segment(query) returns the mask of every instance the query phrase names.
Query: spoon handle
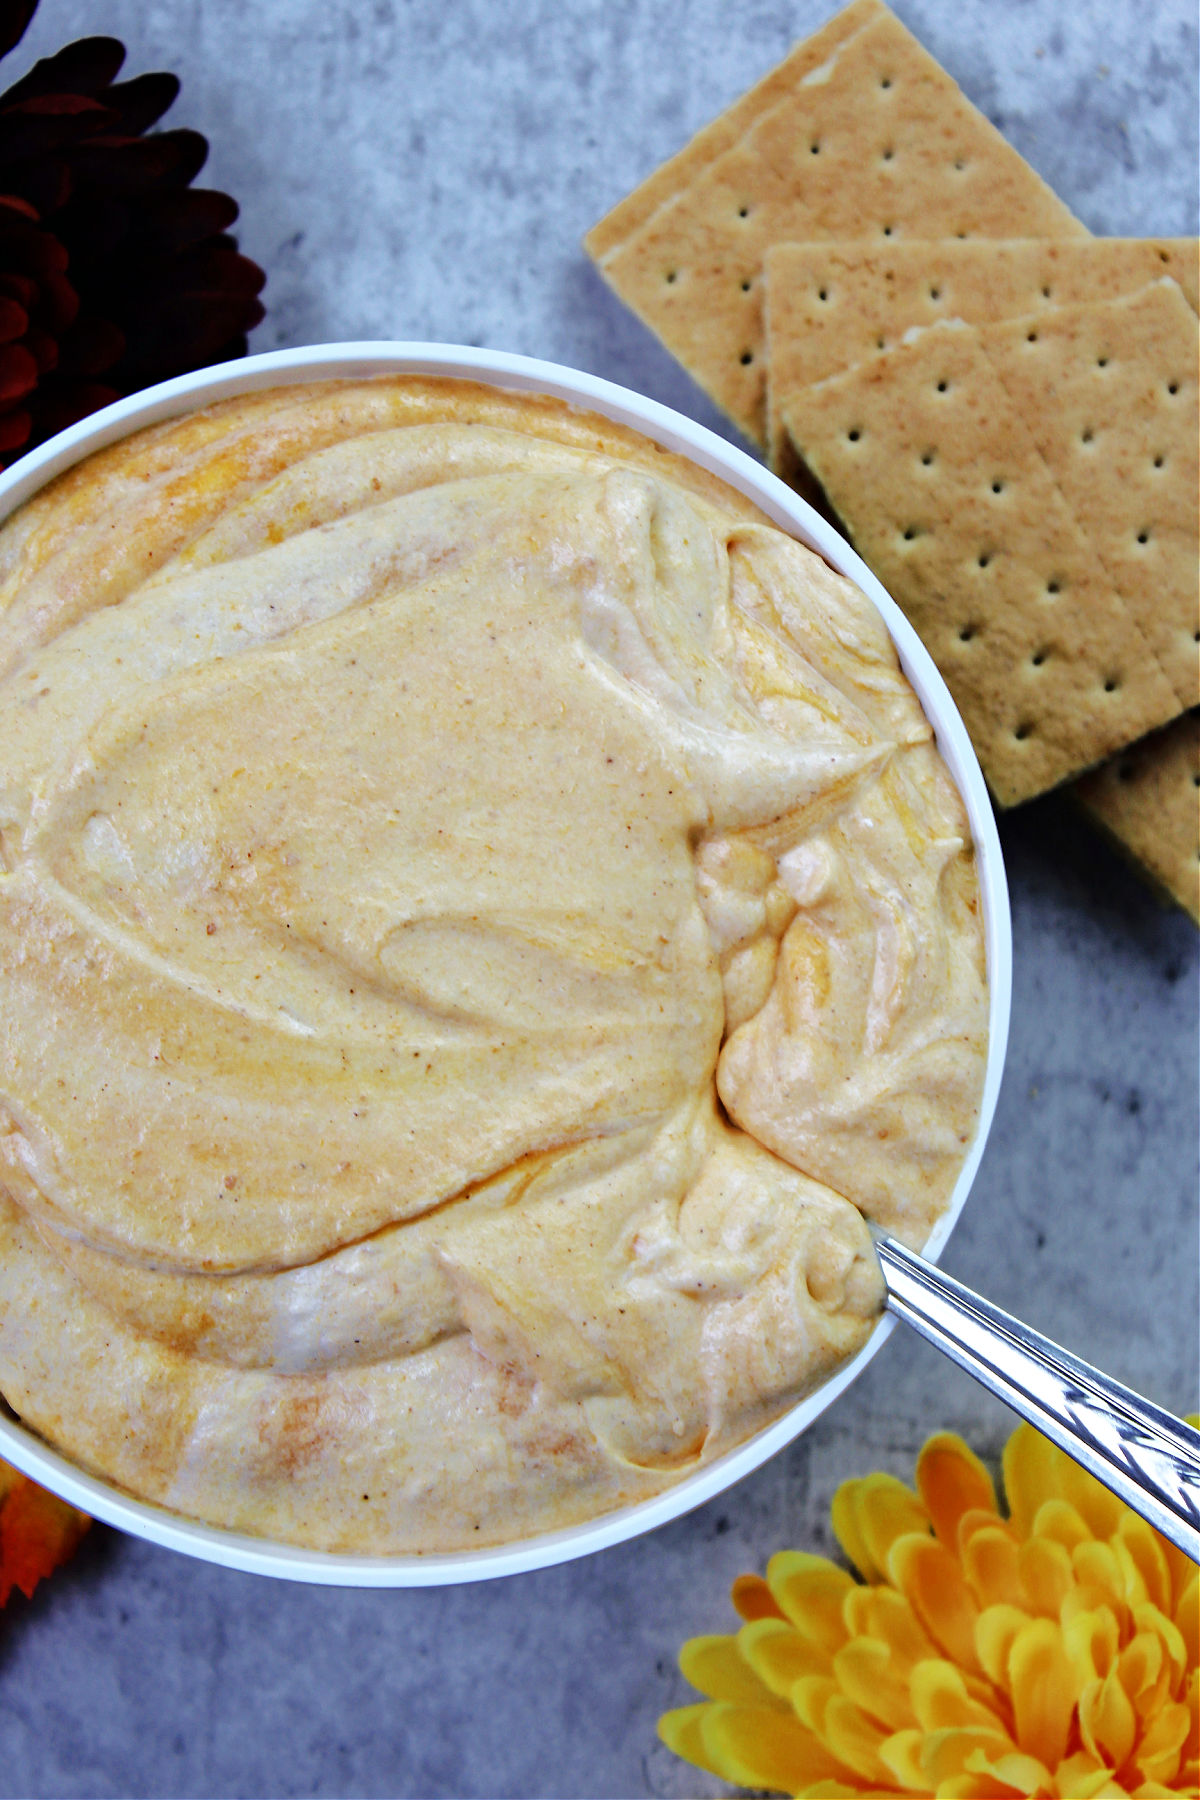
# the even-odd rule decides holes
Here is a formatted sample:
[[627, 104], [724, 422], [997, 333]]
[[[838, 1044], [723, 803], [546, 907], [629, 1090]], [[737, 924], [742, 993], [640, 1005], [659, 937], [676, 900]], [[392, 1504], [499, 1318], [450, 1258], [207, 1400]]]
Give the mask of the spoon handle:
[[1200, 1433], [1076, 1357], [958, 1283], [890, 1237], [880, 1236], [875, 1243], [888, 1289], [888, 1307], [1060, 1447], [1194, 1561], [1200, 1561]]

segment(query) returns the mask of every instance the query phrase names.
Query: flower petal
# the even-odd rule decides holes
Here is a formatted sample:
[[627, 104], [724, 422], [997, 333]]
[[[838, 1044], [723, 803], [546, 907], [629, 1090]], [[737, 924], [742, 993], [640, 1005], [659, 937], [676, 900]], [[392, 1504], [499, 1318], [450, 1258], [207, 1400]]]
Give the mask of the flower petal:
[[1131, 1759], [1144, 1781], [1158, 1780], [1171, 1785], [1179, 1768], [1181, 1753], [1188, 1739], [1190, 1723], [1188, 1709], [1184, 1704], [1171, 1702], [1163, 1706], [1149, 1722]]
[[[931, 1787], [936, 1790], [965, 1773], [992, 1773], [995, 1762], [1014, 1753], [1012, 1743], [1005, 1734], [976, 1728], [950, 1728], [926, 1734], [922, 1750], [922, 1764]], [[1016, 1792], [1028, 1791], [1017, 1787]]]
[[883, 1578], [884, 1570], [876, 1563], [860, 1521], [859, 1506], [861, 1478], [851, 1478], [841, 1483], [835, 1492], [831, 1505], [831, 1523], [838, 1543], [849, 1560], [866, 1582], [876, 1582]]
[[880, 1747], [879, 1756], [903, 1792], [927, 1793], [929, 1784], [920, 1758], [925, 1735], [917, 1728], [913, 1727], [892, 1734]]
[[890, 1586], [867, 1587], [859, 1586], [847, 1596], [843, 1609], [843, 1616], [851, 1637], [869, 1637], [885, 1643], [892, 1653], [897, 1671], [904, 1676], [916, 1662], [937, 1654], [937, 1648], [917, 1618], [908, 1599]]
[[823, 1736], [825, 1712], [830, 1702], [839, 1691], [836, 1681], [829, 1677], [805, 1676], [794, 1682], [791, 1694], [792, 1707], [800, 1721], [816, 1735]]
[[963, 1440], [954, 1433], [944, 1432], [930, 1437], [919, 1454], [916, 1467], [916, 1487], [928, 1513], [938, 1540], [950, 1551], [957, 1552], [959, 1521], [966, 1512], [977, 1509], [996, 1513], [995, 1489], [990, 1475], [981, 1461]]
[[832, 1667], [828, 1654], [803, 1636], [791, 1625], [780, 1619], [768, 1618], [750, 1622], [738, 1634], [739, 1651], [745, 1661], [771, 1693], [790, 1701], [791, 1690], [796, 1681], [808, 1675], [830, 1676]]
[[881, 1727], [861, 1708], [840, 1692], [832, 1698], [826, 1710], [823, 1735], [827, 1747], [837, 1759], [862, 1779], [877, 1784], [887, 1782], [888, 1770], [878, 1752], [889, 1733]]
[[821, 1742], [792, 1715], [727, 1705], [707, 1707], [701, 1723], [704, 1750], [718, 1775], [745, 1786], [778, 1790], [793, 1794], [816, 1781], [831, 1779], [852, 1783], [852, 1772], [840, 1766]]
[[891, 1545], [898, 1537], [913, 1533], [927, 1534], [931, 1527], [926, 1507], [908, 1486], [888, 1473], [876, 1472], [844, 1486], [852, 1490], [847, 1496], [847, 1505], [853, 1508], [854, 1526], [866, 1557], [878, 1573], [875, 1579], [885, 1579]]
[[1013, 1701], [1017, 1741], [1021, 1750], [1053, 1770], [1065, 1755], [1076, 1698], [1071, 1666], [1065, 1650], [1059, 1625], [1051, 1620], [1037, 1618], [1020, 1628], [1009, 1655], [1009, 1685]]
[[1072, 1566], [1078, 1585], [1097, 1588], [1115, 1608], [1119, 1620], [1126, 1605], [1124, 1577], [1111, 1545], [1091, 1540], [1078, 1545], [1071, 1553]]
[[1021, 1538], [1030, 1535], [1038, 1509], [1048, 1498], [1061, 1497], [1059, 1458], [1054, 1446], [1031, 1426], [1022, 1423], [1006, 1442], [1003, 1454], [1004, 1485], [1012, 1524]]
[[1060, 1764], [1055, 1773], [1056, 1788], [1059, 1795], [1070, 1796], [1072, 1800], [1092, 1800], [1092, 1796], [1121, 1791], [1114, 1786], [1111, 1770], [1086, 1752], [1079, 1752]]
[[990, 1775], [1004, 1785], [1008, 1793], [1031, 1796], [1051, 1796], [1054, 1792], [1054, 1783], [1049, 1770], [1035, 1758], [1021, 1752], [1010, 1751], [991, 1760], [984, 1752], [977, 1752], [967, 1761], [968, 1772]]
[[758, 1574], [745, 1574], [737, 1576], [731, 1586], [731, 1598], [734, 1608], [743, 1619], [749, 1621], [765, 1617], [784, 1618], [775, 1600], [766, 1581]]
[[1088, 1682], [1081, 1690], [1078, 1702], [1078, 1714], [1081, 1735], [1085, 1750], [1111, 1769], [1120, 1769], [1132, 1751], [1137, 1733], [1137, 1716], [1115, 1668], [1104, 1679]]
[[[1190, 1771], [1200, 1760], [1200, 1671], [1193, 1665], [1190, 1672], [1184, 1701], [1190, 1720], [1189, 1733], [1181, 1752], [1182, 1764]], [[1200, 1781], [1191, 1778], [1190, 1785], [1185, 1791], [1200, 1790]]]
[[1009, 1659], [1012, 1647], [1019, 1632], [1029, 1621], [1030, 1617], [1024, 1610], [1004, 1603], [989, 1607], [981, 1613], [976, 1623], [975, 1642], [979, 1664], [990, 1679], [1001, 1689], [1007, 1690], [1009, 1678]]
[[1154, 1710], [1167, 1691], [1169, 1678], [1169, 1665], [1161, 1638], [1154, 1631], [1140, 1631], [1121, 1651], [1118, 1661], [1118, 1669], [1122, 1683], [1140, 1715], [1144, 1717]]
[[1096, 1479], [1063, 1452], [1051, 1447], [1059, 1465], [1056, 1491], [1074, 1507], [1097, 1539], [1110, 1538], [1128, 1509], [1122, 1502]]
[[1121, 1519], [1117, 1534], [1139, 1572], [1148, 1602], [1169, 1616], [1172, 1610], [1172, 1583], [1164, 1548], [1164, 1540], [1142, 1519], [1130, 1511]]
[[842, 1617], [843, 1600], [856, 1584], [847, 1573], [825, 1558], [797, 1551], [782, 1551], [772, 1557], [768, 1565], [767, 1579], [772, 1595], [784, 1614], [803, 1635], [833, 1654], [847, 1639], [848, 1633]]
[[1031, 1535], [1052, 1540], [1061, 1544], [1070, 1553], [1077, 1544], [1088, 1541], [1092, 1535], [1086, 1523], [1076, 1509], [1066, 1499], [1052, 1498], [1039, 1507], [1032, 1525]]
[[910, 1682], [912, 1707], [919, 1725], [928, 1733], [954, 1729], [981, 1729], [986, 1733], [998, 1732], [1007, 1737], [1004, 1725], [992, 1710], [969, 1694], [961, 1672], [955, 1665], [943, 1660], [932, 1660], [921, 1663], [913, 1672]]
[[1186, 1643], [1177, 1626], [1156, 1607], [1148, 1604], [1134, 1608], [1134, 1621], [1139, 1631], [1152, 1631], [1159, 1639], [1169, 1666], [1169, 1687], [1174, 1697], [1178, 1698], [1189, 1666]]
[[740, 1654], [737, 1637], [710, 1635], [697, 1637], [684, 1642], [679, 1654], [679, 1668], [691, 1685], [713, 1700], [782, 1709], [784, 1703], [771, 1693]]
[[658, 1721], [657, 1729], [659, 1738], [675, 1754], [711, 1774], [720, 1777], [723, 1771], [712, 1763], [704, 1748], [701, 1731], [701, 1719], [710, 1708], [708, 1702], [701, 1702], [665, 1713]]
[[853, 1639], [836, 1654], [833, 1665], [836, 1678], [842, 1691], [889, 1731], [895, 1732], [912, 1726], [915, 1722], [907, 1678], [907, 1667], [897, 1668], [897, 1660], [887, 1645], [875, 1639], [858, 1637]]
[[1064, 1605], [1060, 1618], [1064, 1647], [1073, 1668], [1076, 1685], [1080, 1690], [1090, 1681], [1103, 1679], [1113, 1667], [1119, 1648], [1119, 1632], [1116, 1620], [1110, 1608], [1076, 1609]]
[[906, 1595], [918, 1617], [940, 1649], [954, 1661], [975, 1673], [979, 1668], [974, 1645], [974, 1630], [979, 1611], [956, 1558], [934, 1539], [910, 1534], [894, 1542], [889, 1557], [889, 1572], [894, 1585]]
[[1024, 1605], [1025, 1595], [1020, 1575], [1018, 1541], [1009, 1527], [997, 1521], [994, 1526], [974, 1531], [962, 1545], [961, 1558], [964, 1574], [981, 1608], [1003, 1603]]
[[1200, 1661], [1200, 1576], [1194, 1570], [1190, 1580], [1184, 1589], [1174, 1615], [1174, 1621], [1184, 1643], [1186, 1657], [1190, 1667], [1195, 1668]]
[[1070, 1555], [1064, 1546], [1052, 1540], [1034, 1537], [1020, 1546], [1018, 1561], [1027, 1611], [1058, 1621], [1063, 1600], [1076, 1583]]

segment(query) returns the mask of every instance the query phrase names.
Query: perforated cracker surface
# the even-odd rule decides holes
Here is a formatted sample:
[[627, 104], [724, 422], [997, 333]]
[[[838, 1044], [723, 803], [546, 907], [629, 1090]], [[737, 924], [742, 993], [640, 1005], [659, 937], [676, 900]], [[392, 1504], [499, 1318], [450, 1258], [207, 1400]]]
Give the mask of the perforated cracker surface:
[[1082, 779], [1074, 790], [1086, 813], [1140, 863], [1150, 876], [1200, 923], [1200, 713], [1194, 710]]
[[1091, 305], [1047, 309], [1036, 318], [985, 327], [981, 338], [992, 364], [1026, 421], [1063, 496], [1171, 682], [1182, 707], [1200, 702], [1200, 500], [1197, 319], [1175, 283], [1163, 280], [1128, 298]]
[[745, 135], [604, 260], [601, 271], [617, 292], [647, 323], [742, 430], [761, 443], [765, 438], [765, 365], [761, 274], [764, 254], [773, 243], [820, 239], [962, 236], [996, 238], [1085, 236], [1084, 228], [893, 15], [886, 13], [845, 42], [825, 64], [761, 117]]
[[1093, 303], [1130, 294], [1166, 274], [1178, 282], [1194, 311], [1197, 304], [1197, 241], [1193, 239], [1131, 239], [1078, 237], [1058, 240], [907, 239], [886, 244], [858, 241], [773, 245], [766, 256], [769, 451], [776, 466], [782, 446], [781, 407], [798, 405], [799, 391], [897, 343], [908, 330], [955, 318], [976, 324], [1036, 314], [1054, 306]]
[[587, 235], [584, 246], [597, 263], [602, 263], [661, 207], [687, 188], [708, 166], [733, 145], [765, 113], [796, 88], [846, 40], [885, 12], [880, 0], [852, 0], [850, 4], [799, 45], [748, 92], [695, 135], [682, 150], [659, 167], [630, 194], [618, 203]]
[[960, 706], [991, 788], [1001, 805], [1014, 805], [1071, 777], [1171, 718], [1179, 708], [1172, 689], [1059, 492], [1023, 420], [969, 326], [939, 326], [807, 392], [801, 418], [784, 421], [864, 556], [916, 627]]

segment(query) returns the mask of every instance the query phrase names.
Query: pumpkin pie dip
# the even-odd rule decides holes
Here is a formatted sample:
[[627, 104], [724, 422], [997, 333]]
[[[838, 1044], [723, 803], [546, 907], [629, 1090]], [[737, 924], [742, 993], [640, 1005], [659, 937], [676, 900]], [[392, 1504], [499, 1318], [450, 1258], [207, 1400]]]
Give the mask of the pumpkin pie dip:
[[319, 1549], [381, 1553], [475, 1548], [570, 1524], [658, 1491], [765, 1425], [862, 1346], [882, 1301], [864, 1214], [917, 1246], [946, 1204], [975, 1126], [985, 1058], [986, 986], [975, 864], [964, 811], [878, 616], [859, 593], [713, 477], [624, 429], [556, 402], [458, 382], [393, 377], [270, 390], [143, 432], [61, 476], [0, 529], [0, 1392], [22, 1420], [86, 1469], [192, 1518]]

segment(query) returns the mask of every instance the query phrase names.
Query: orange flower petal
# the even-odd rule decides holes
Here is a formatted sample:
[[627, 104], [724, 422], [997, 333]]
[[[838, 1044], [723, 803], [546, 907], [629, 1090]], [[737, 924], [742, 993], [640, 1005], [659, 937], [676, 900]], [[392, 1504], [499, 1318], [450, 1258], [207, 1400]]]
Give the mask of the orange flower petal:
[[1086, 1523], [1076, 1509], [1066, 1499], [1052, 1498], [1038, 1508], [1032, 1526], [1031, 1535], [1060, 1543], [1070, 1553], [1078, 1544], [1088, 1541], [1092, 1535]]
[[924, 1734], [915, 1726], [892, 1734], [879, 1748], [880, 1758], [902, 1791], [921, 1794], [928, 1792], [929, 1782], [921, 1761]]
[[991, 1759], [981, 1750], [968, 1759], [968, 1772], [990, 1775], [1004, 1785], [1004, 1790], [1010, 1794], [1026, 1796], [1053, 1796], [1055, 1785], [1049, 1770], [1037, 1759], [1021, 1752], [1008, 1752]]
[[1072, 1800], [1092, 1800], [1093, 1796], [1113, 1791], [1113, 1781], [1111, 1770], [1087, 1752], [1079, 1752], [1061, 1763], [1055, 1773], [1056, 1788], [1059, 1795], [1070, 1796]]
[[934, 1539], [914, 1535], [898, 1538], [889, 1555], [889, 1572], [894, 1585], [906, 1595], [922, 1624], [945, 1654], [974, 1673], [979, 1669], [974, 1643], [974, 1631], [979, 1610], [956, 1558]]
[[1169, 1665], [1161, 1638], [1154, 1631], [1140, 1631], [1121, 1651], [1118, 1661], [1118, 1669], [1122, 1683], [1138, 1711], [1144, 1716], [1166, 1694], [1169, 1675]]
[[1162, 1645], [1165, 1658], [1169, 1664], [1169, 1685], [1173, 1694], [1179, 1689], [1189, 1665], [1186, 1643], [1178, 1627], [1155, 1606], [1147, 1604], [1133, 1608], [1135, 1624], [1139, 1632], [1148, 1631], [1157, 1636]]
[[710, 1635], [696, 1637], [684, 1643], [679, 1654], [679, 1668], [691, 1685], [713, 1700], [784, 1710], [785, 1703], [773, 1694], [742, 1657], [737, 1637]]
[[799, 1634], [793, 1626], [780, 1619], [769, 1618], [751, 1622], [738, 1633], [738, 1642], [741, 1656], [762, 1682], [773, 1694], [790, 1700], [791, 1689], [797, 1680], [810, 1675], [830, 1677], [832, 1666], [828, 1653]]
[[746, 1574], [736, 1577], [731, 1588], [731, 1598], [734, 1608], [743, 1619], [749, 1621], [765, 1617], [784, 1618], [765, 1580], [757, 1574]]
[[855, 1585], [851, 1577], [827, 1559], [802, 1552], [782, 1551], [772, 1557], [768, 1565], [767, 1579], [772, 1595], [784, 1614], [803, 1635], [832, 1654], [846, 1641], [848, 1635], [842, 1616], [843, 1600]]
[[1171, 1702], [1161, 1707], [1147, 1725], [1130, 1762], [1145, 1781], [1158, 1780], [1170, 1785], [1179, 1768], [1182, 1750], [1188, 1739], [1190, 1723], [1188, 1709], [1184, 1704]]
[[1136, 1567], [1145, 1590], [1146, 1599], [1168, 1617], [1172, 1611], [1172, 1582], [1164, 1547], [1165, 1541], [1143, 1519], [1128, 1511], [1118, 1526], [1118, 1536]]
[[961, 1562], [966, 1579], [981, 1608], [1003, 1603], [1023, 1605], [1025, 1596], [1020, 1574], [1018, 1541], [1008, 1526], [998, 1523], [989, 1528], [982, 1528], [972, 1533], [961, 1548]]
[[[1190, 1721], [1188, 1737], [1181, 1752], [1182, 1762], [1190, 1768], [1200, 1760], [1200, 1673], [1193, 1663], [1188, 1679], [1184, 1701]], [[1200, 1781], [1193, 1781], [1189, 1790], [1195, 1789], [1200, 1790]]]
[[856, 1485], [854, 1504], [858, 1530], [870, 1558], [882, 1577], [886, 1574], [891, 1546], [900, 1537], [914, 1533], [928, 1534], [931, 1527], [927, 1510], [915, 1493], [891, 1474], [877, 1472], [860, 1479]]
[[1119, 1632], [1116, 1620], [1109, 1607], [1088, 1610], [1064, 1607], [1060, 1621], [1064, 1646], [1073, 1669], [1076, 1683], [1081, 1690], [1087, 1682], [1105, 1678], [1113, 1666], [1119, 1650]]
[[1018, 1633], [1031, 1619], [1024, 1610], [1002, 1602], [988, 1608], [980, 1614], [975, 1630], [975, 1643], [979, 1663], [986, 1674], [999, 1688], [1007, 1690], [1010, 1652]]
[[1126, 1605], [1124, 1580], [1120, 1566], [1110, 1545], [1096, 1541], [1080, 1543], [1071, 1553], [1071, 1560], [1077, 1583], [1082, 1587], [1093, 1587], [1103, 1594], [1104, 1598], [1118, 1610], [1118, 1619]]
[[1004, 1485], [1012, 1524], [1021, 1538], [1030, 1536], [1038, 1509], [1048, 1498], [1063, 1497], [1060, 1484], [1061, 1462], [1053, 1444], [1031, 1426], [1022, 1423], [1007, 1441], [1003, 1454]]
[[1184, 1588], [1174, 1615], [1174, 1622], [1181, 1635], [1188, 1664], [1194, 1668], [1200, 1661], [1200, 1577], [1194, 1569], [1189, 1582]]
[[876, 1563], [860, 1521], [859, 1505], [861, 1478], [851, 1478], [841, 1483], [835, 1492], [831, 1506], [831, 1524], [838, 1543], [849, 1560], [866, 1582], [876, 1582], [883, 1578], [884, 1570]]
[[825, 1712], [830, 1702], [839, 1691], [837, 1683], [833, 1678], [806, 1675], [793, 1684], [791, 1695], [792, 1706], [799, 1720], [818, 1736], [823, 1736]]
[[862, 1779], [876, 1784], [886, 1782], [889, 1771], [878, 1753], [889, 1733], [844, 1694], [838, 1693], [831, 1699], [825, 1713], [823, 1738], [830, 1752], [845, 1766]]
[[888, 1646], [874, 1638], [854, 1638], [836, 1654], [833, 1665], [835, 1676], [842, 1691], [891, 1733], [913, 1726], [915, 1722], [907, 1678], [907, 1669], [900, 1671]]
[[1137, 1733], [1137, 1716], [1115, 1668], [1106, 1678], [1088, 1682], [1081, 1690], [1078, 1702], [1078, 1713], [1081, 1736], [1085, 1749], [1111, 1770], [1120, 1768], [1132, 1751]]
[[1057, 1492], [1075, 1508], [1097, 1539], [1108, 1539], [1116, 1530], [1127, 1509], [1122, 1502], [1096, 1479], [1064, 1453], [1051, 1446], [1053, 1453], [1059, 1464]]
[[976, 1728], [949, 1728], [925, 1734], [922, 1752], [922, 1764], [931, 1787], [936, 1791], [964, 1774], [974, 1773], [987, 1774], [993, 1773], [996, 1761], [1013, 1753], [1013, 1746], [1005, 1734]]
[[39, 1583], [73, 1554], [91, 1522], [88, 1516], [19, 1472], [3, 1465], [7, 1471], [0, 1513], [0, 1606], [6, 1604], [14, 1586], [30, 1599]]
[[781, 1790], [792, 1795], [816, 1781], [831, 1779], [852, 1784], [852, 1772], [840, 1766], [821, 1742], [792, 1715], [726, 1705], [706, 1707], [701, 1723], [704, 1749], [715, 1772], [727, 1780], [751, 1787]]
[[890, 1586], [869, 1587], [859, 1586], [847, 1596], [843, 1609], [843, 1618], [852, 1637], [870, 1637], [885, 1643], [892, 1654], [897, 1672], [903, 1677], [916, 1662], [937, 1654], [937, 1648], [917, 1618], [907, 1598]]
[[1075, 1691], [1070, 1664], [1058, 1625], [1050, 1620], [1037, 1618], [1024, 1625], [1015, 1637], [1009, 1657], [1009, 1685], [1013, 1701], [1017, 1741], [1022, 1751], [1052, 1770], [1065, 1756], [1075, 1702]]
[[970, 1510], [996, 1511], [995, 1489], [990, 1475], [981, 1461], [963, 1440], [954, 1433], [938, 1433], [928, 1440], [919, 1454], [916, 1467], [916, 1485], [938, 1539], [948, 1550], [957, 1551], [959, 1520]]
[[723, 1771], [710, 1761], [704, 1747], [701, 1730], [701, 1719], [709, 1709], [708, 1703], [702, 1702], [667, 1712], [658, 1719], [657, 1729], [660, 1739], [677, 1755], [709, 1773], [721, 1777]]
[[933, 1800], [1013, 1800], [1014, 1791], [1009, 1784], [999, 1781], [994, 1775], [961, 1773], [949, 1779], [936, 1790]]
[[1026, 1608], [1035, 1615], [1058, 1620], [1063, 1600], [1075, 1584], [1070, 1553], [1060, 1544], [1052, 1540], [1035, 1537], [1020, 1546], [1018, 1561]]
[[969, 1694], [961, 1672], [954, 1664], [941, 1660], [923, 1662], [914, 1669], [910, 1682], [912, 1707], [919, 1725], [928, 1733], [956, 1729], [981, 1729], [986, 1733], [1005, 1732], [1001, 1722], [991, 1709]]

